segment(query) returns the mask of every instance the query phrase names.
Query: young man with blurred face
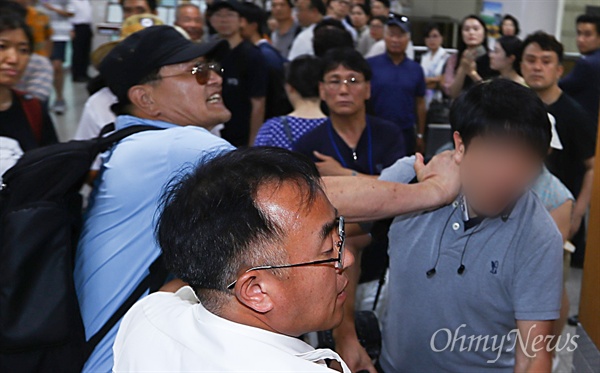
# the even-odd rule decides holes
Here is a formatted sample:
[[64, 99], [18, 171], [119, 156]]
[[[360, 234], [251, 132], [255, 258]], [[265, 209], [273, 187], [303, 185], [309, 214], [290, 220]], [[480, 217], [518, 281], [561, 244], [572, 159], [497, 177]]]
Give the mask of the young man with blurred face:
[[425, 130], [426, 109], [425, 104], [425, 92], [426, 88], [423, 70], [419, 64], [407, 57], [406, 52], [410, 39], [410, 24], [407, 17], [391, 13], [386, 24], [384, 35], [386, 53], [367, 59], [374, 73], [372, 85], [372, 101], [374, 114], [395, 124], [401, 129], [406, 152], [411, 155], [416, 151], [424, 152], [424, 143], [423, 138]]
[[241, 4], [236, 0], [218, 0], [211, 5], [211, 13], [210, 22], [217, 32], [220, 39], [224, 39], [229, 43], [230, 51], [223, 59], [222, 64], [224, 70], [223, 83], [223, 96], [225, 103], [232, 113], [232, 117], [221, 132], [222, 137], [235, 146], [251, 146], [265, 117], [265, 107], [268, 79], [268, 72], [264, 57], [258, 48], [250, 42], [242, 37]]
[[294, 19], [292, 14], [293, 6], [290, 0], [273, 0], [272, 3], [272, 10], [271, 10], [273, 18], [277, 21], [277, 29], [271, 33], [271, 39], [274, 46], [284, 58], [287, 58], [292, 44], [300, 29], [300, 27]]
[[547, 106], [547, 110], [555, 119], [557, 132], [563, 146], [563, 150], [553, 150], [546, 162], [548, 169], [562, 181], [576, 198], [571, 224], [570, 239], [576, 247], [572, 260], [572, 264], [582, 266], [585, 247], [585, 226], [584, 217], [587, 211], [591, 199], [593, 179], [596, 131], [596, 125], [585, 109], [560, 89], [558, 82], [564, 70], [562, 65], [563, 53], [563, 46], [552, 36], [541, 31], [530, 36], [525, 40], [521, 65], [521, 70], [527, 85], [533, 89]]
[[582, 55], [571, 72], [560, 81], [559, 85], [565, 92], [579, 103], [592, 117], [597, 123], [600, 109], [600, 16], [596, 15], [582, 15], [577, 18], [576, 26], [577, 28], [577, 45], [579, 50]]
[[[505, 79], [477, 85], [454, 103], [450, 120], [454, 131], [455, 159], [459, 165], [460, 195], [454, 202], [435, 210], [396, 217], [389, 231], [389, 290], [387, 310], [383, 322], [383, 344], [380, 364], [384, 372], [423, 372], [446, 371], [475, 372], [534, 372], [551, 370], [551, 351], [548, 344], [554, 320], [559, 317], [562, 289], [562, 238], [550, 216], [529, 188], [540, 174], [550, 144], [551, 128], [543, 103], [527, 88]], [[352, 370], [375, 370], [355, 336], [353, 326], [344, 322], [336, 336], [336, 349]], [[411, 158], [404, 158], [381, 173], [380, 180], [408, 183], [415, 178]], [[492, 349], [491, 340], [497, 341]]]
[[192, 41], [197, 42], [201, 41], [204, 34], [203, 26], [203, 19], [199, 7], [193, 4], [181, 4], [177, 9], [174, 25], [181, 27], [189, 36]]
[[[153, 26], [133, 34], [116, 45], [102, 61], [99, 69], [108, 86], [119, 100], [112, 108], [116, 115], [115, 126], [117, 130], [137, 125], [148, 125], [158, 129], [132, 135], [112, 148], [103, 161], [85, 217], [75, 259], [74, 280], [87, 337], [94, 335], [111, 317], [146, 276], [148, 269], [160, 254], [152, 230], [154, 216], [159, 207], [159, 200], [162, 189], [173, 175], [183, 171], [187, 165], [232, 149], [232, 145], [208, 132], [212, 127], [229, 119], [231, 115], [223, 103], [221, 96], [222, 82], [220, 66], [214, 60], [227, 53], [227, 45], [224, 41], [200, 44], [191, 42], [170, 26]], [[85, 364], [84, 372], [110, 371], [113, 366], [112, 346], [117, 331], [114, 327], [99, 343]], [[146, 157], [149, 148], [155, 157]]]
[[336, 20], [341, 21], [346, 29], [352, 36], [353, 40], [356, 41], [358, 36], [357, 32], [354, 28], [347, 20], [351, 10], [351, 0], [327, 0], [327, 17], [332, 18]]

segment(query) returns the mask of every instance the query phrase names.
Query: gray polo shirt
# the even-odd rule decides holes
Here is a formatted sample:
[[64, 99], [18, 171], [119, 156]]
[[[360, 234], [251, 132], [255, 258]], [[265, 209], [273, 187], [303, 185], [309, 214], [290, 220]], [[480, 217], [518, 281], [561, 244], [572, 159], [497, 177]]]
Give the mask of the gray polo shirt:
[[[553, 320], [558, 318], [561, 302], [562, 286], [562, 238], [546, 209], [531, 191], [519, 199], [507, 219], [497, 218], [484, 219], [480, 224], [465, 231], [460, 207], [457, 202], [430, 212], [396, 217], [389, 232], [390, 248], [389, 304], [383, 327], [383, 350], [380, 363], [385, 372], [513, 372], [516, 320]], [[414, 178], [414, 157], [402, 159], [381, 173], [381, 180], [406, 183]], [[465, 270], [462, 275], [458, 273], [463, 250]], [[426, 272], [435, 266], [437, 273], [428, 279]], [[439, 262], [435, 265], [439, 249]]]

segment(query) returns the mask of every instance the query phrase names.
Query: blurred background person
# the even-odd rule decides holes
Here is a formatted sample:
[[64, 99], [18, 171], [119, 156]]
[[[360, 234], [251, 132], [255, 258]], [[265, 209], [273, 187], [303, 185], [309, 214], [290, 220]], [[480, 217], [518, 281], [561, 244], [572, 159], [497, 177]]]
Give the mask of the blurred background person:
[[319, 86], [322, 66], [319, 58], [308, 55], [298, 57], [289, 63], [286, 70], [286, 80], [285, 89], [287, 96], [293, 107], [293, 111], [286, 115], [270, 119], [265, 122], [259, 131], [254, 144], [256, 146], [276, 146], [291, 150], [298, 139], [324, 122], [327, 118], [320, 108], [321, 100], [319, 94]]
[[525, 81], [520, 74], [520, 66], [522, 43], [520, 39], [515, 36], [503, 36], [498, 39], [495, 42], [494, 48], [489, 52], [490, 64], [491, 69], [499, 72], [500, 77], [511, 80], [517, 83], [525, 85]]
[[73, 26], [72, 54], [71, 67], [72, 78], [73, 82], [86, 82], [90, 79], [87, 72], [90, 62], [90, 57], [93, 34], [92, 27], [92, 7], [89, 0], [76, 0], [72, 2], [74, 9], [74, 15], [69, 19]]
[[300, 27], [293, 17], [293, 5], [291, 0], [273, 0], [271, 6], [272, 6], [271, 10], [272, 16], [277, 22], [277, 27], [271, 34], [271, 39], [274, 47], [280, 52], [283, 57], [287, 58], [293, 41], [301, 30]]
[[390, 1], [388, 0], [375, 0], [371, 2], [371, 15], [374, 17], [381, 16], [386, 17], [389, 15], [390, 11]]
[[182, 4], [177, 7], [174, 25], [182, 28], [193, 42], [200, 42], [203, 40], [204, 32], [204, 28], [203, 17], [199, 7], [195, 4], [187, 3], [186, 4]]
[[487, 41], [487, 29], [485, 24], [481, 18], [475, 15], [469, 15], [463, 19], [460, 25], [461, 36], [458, 46], [458, 53], [450, 57], [446, 65], [444, 73], [443, 88], [445, 93], [452, 98], [457, 98], [461, 92], [476, 84], [499, 74], [490, 68]]
[[441, 84], [444, 67], [450, 55], [442, 46], [444, 40], [439, 24], [431, 24], [426, 27], [424, 34], [427, 51], [421, 57], [421, 66], [423, 69], [427, 89], [425, 97], [426, 108], [429, 108], [430, 103], [434, 100], [441, 101], [443, 97], [441, 90]]
[[353, 26], [357, 32], [358, 37], [356, 49], [364, 56], [375, 42], [370, 34], [368, 23], [370, 18], [370, 14], [369, 9], [366, 5], [362, 4], [353, 4], [351, 8], [350, 18]]
[[298, 0], [296, 3], [296, 15], [299, 23], [303, 30], [295, 37], [288, 55], [290, 61], [301, 55], [306, 54], [314, 55], [313, 42], [314, 30], [316, 26], [324, 17], [327, 11], [324, 2], [321, 0]]
[[348, 21], [348, 17], [350, 13], [350, 8], [351, 4], [350, 0], [327, 0], [326, 4], [327, 6], [327, 17], [337, 20], [342, 22], [343, 25], [350, 34], [356, 43], [357, 35], [356, 31]]
[[507, 14], [501, 20], [499, 29], [500, 35], [505, 36], [515, 36], [519, 35], [520, 31], [520, 26], [518, 21], [513, 15]]

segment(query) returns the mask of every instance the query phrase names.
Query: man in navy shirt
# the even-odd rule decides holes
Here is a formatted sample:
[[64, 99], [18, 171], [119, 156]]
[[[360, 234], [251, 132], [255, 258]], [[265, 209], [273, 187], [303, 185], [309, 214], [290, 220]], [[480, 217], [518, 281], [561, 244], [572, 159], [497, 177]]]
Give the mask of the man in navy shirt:
[[582, 107], [588, 111], [597, 123], [600, 103], [600, 17], [598, 16], [584, 14], [577, 18], [577, 45], [582, 56], [577, 62], [572, 72], [560, 81], [560, 88], [579, 103]]
[[[408, 154], [413, 154], [415, 150], [424, 151], [424, 144], [423, 139], [425, 127], [426, 110], [424, 97], [426, 88], [424, 75], [420, 65], [406, 56], [406, 49], [410, 40], [410, 24], [407, 17], [391, 13], [385, 29], [385, 41], [387, 53], [367, 59], [373, 72], [373, 77], [371, 83], [372, 90], [371, 101], [374, 115], [385, 119], [394, 123], [402, 130], [405, 143], [405, 148]], [[414, 125], [418, 125], [416, 134]]]
[[371, 68], [358, 51], [348, 48], [330, 50], [323, 58], [323, 76], [319, 88], [321, 99], [326, 103], [331, 117], [324, 123], [299, 139], [292, 149], [308, 156], [315, 161], [322, 176], [379, 175], [381, 171], [406, 154], [401, 131], [392, 123], [366, 114], [366, 102], [370, 95]]

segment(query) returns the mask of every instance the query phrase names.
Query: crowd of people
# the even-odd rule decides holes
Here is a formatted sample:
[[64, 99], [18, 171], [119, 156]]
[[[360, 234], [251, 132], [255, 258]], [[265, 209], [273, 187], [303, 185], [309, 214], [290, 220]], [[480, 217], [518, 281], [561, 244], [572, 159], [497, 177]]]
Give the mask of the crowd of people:
[[[68, 109], [62, 92], [65, 79], [86, 83], [89, 93], [74, 138], [81, 141], [141, 125], [156, 129], [133, 134], [99, 156], [91, 166], [88, 183], [91, 188], [74, 257], [73, 280], [86, 340], [105, 330], [79, 369], [89, 372], [132, 371], [335, 371], [351, 372], [498, 371], [551, 371], [557, 360], [556, 341], [568, 319], [569, 303], [564, 284], [570, 265], [582, 267], [586, 233], [585, 217], [591, 200], [600, 98], [600, 17], [586, 14], [576, 18], [577, 44], [581, 56], [570, 73], [564, 74], [564, 46], [552, 35], [541, 30], [521, 38], [519, 20], [507, 14], [499, 24], [501, 36], [491, 43], [483, 19], [471, 14], [459, 21], [457, 49], [445, 48], [445, 28], [432, 22], [423, 29], [426, 52], [416, 56], [410, 17], [392, 12], [389, 0], [272, 0], [270, 12], [251, 2], [212, 0], [204, 14], [192, 2], [178, 5], [173, 27], [159, 19], [156, 0], [120, 0], [124, 18], [120, 37], [91, 51], [91, 8], [88, 0], [50, 0], [36, 7], [26, 1], [1, 0], [0, 5], [0, 176], [17, 163], [25, 152], [59, 142], [50, 112], [61, 114]], [[0, 367], [60, 371], [72, 349], [46, 346], [35, 351], [0, 352]], [[383, 334], [380, 357], [368, 356], [355, 327], [356, 310], [374, 310]], [[166, 272], [160, 293], [144, 294], [122, 319], [114, 317], [158, 263]], [[431, 160], [424, 158], [431, 123], [451, 125], [450, 137]], [[304, 335], [332, 329], [336, 351], [307, 344]], [[483, 348], [493, 336], [511, 339], [511, 333], [529, 337], [522, 343]], [[70, 39], [74, 52], [69, 75], [63, 68]], [[99, 74], [89, 78], [90, 62]]]

